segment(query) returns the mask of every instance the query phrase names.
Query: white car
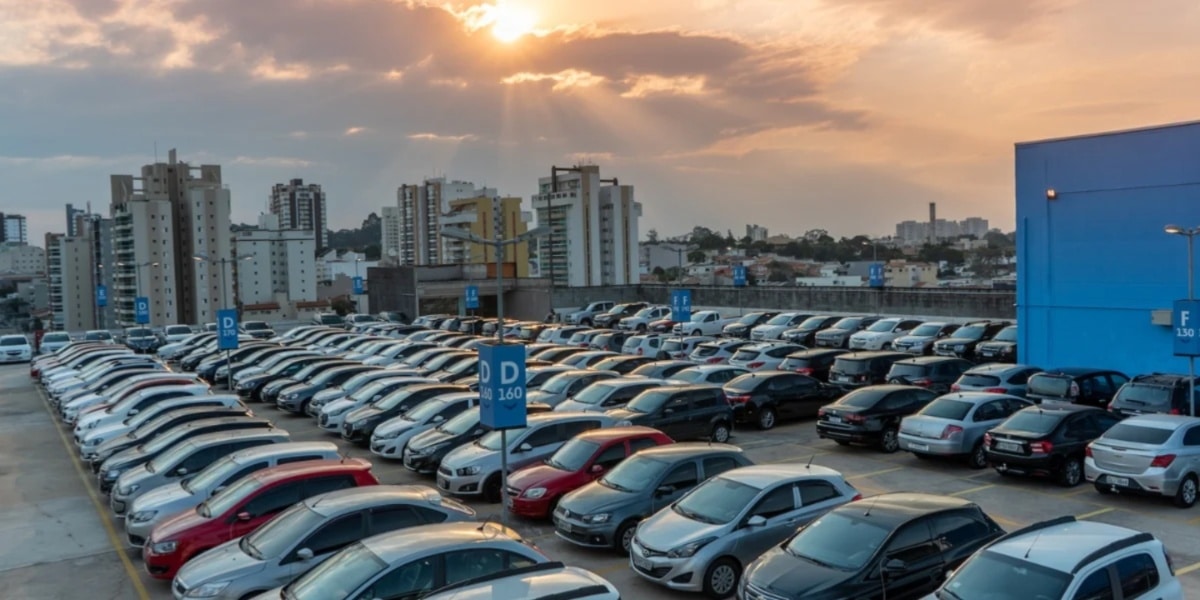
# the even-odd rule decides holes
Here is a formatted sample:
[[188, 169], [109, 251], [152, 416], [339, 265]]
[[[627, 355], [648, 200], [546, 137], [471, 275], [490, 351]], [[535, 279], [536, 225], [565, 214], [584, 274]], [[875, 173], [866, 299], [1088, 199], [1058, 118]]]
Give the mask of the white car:
[[97, 342], [109, 344], [115, 343], [114, 339], [110, 331], [104, 330], [90, 330], [85, 332], [82, 340], [89, 342]]
[[751, 371], [760, 371], [775, 370], [792, 353], [807, 349], [803, 346], [794, 344], [774, 342], [776, 343], [767, 343], [753, 344], [741, 347], [737, 352], [727, 363], [732, 366], [742, 367]]
[[70, 344], [72, 340], [69, 333], [65, 332], [47, 332], [42, 338], [39, 345], [39, 353], [44, 354], [53, 353]]
[[751, 343], [746, 340], [734, 338], [725, 338], [702, 343], [696, 346], [687, 359], [700, 364], [708, 364], [713, 365], [726, 363], [738, 349]]
[[629, 337], [622, 346], [622, 353], [632, 355], [656, 357], [661, 347], [666, 336], [662, 334], [643, 334]]
[[750, 336], [753, 341], [763, 341], [780, 339], [784, 332], [795, 327], [805, 320], [809, 316], [800, 313], [792, 312], [786, 312], [775, 316], [763, 324], [752, 328]]
[[178, 324], [165, 326], [163, 332], [166, 343], [174, 343], [181, 342], [192, 336], [194, 332], [190, 326]]
[[895, 340], [906, 335], [921, 324], [919, 320], [892, 318], [882, 319], [871, 325], [867, 329], [855, 333], [850, 336], [848, 344], [850, 350], [887, 350], [892, 348]]
[[27, 362], [32, 360], [33, 354], [33, 349], [27, 338], [23, 335], [5, 335], [0, 337], [0, 363], [19, 362]]
[[671, 308], [668, 306], [650, 306], [639, 311], [632, 316], [621, 319], [617, 325], [617, 329], [632, 331], [642, 332], [646, 331], [650, 323], [667, 318], [671, 315]]

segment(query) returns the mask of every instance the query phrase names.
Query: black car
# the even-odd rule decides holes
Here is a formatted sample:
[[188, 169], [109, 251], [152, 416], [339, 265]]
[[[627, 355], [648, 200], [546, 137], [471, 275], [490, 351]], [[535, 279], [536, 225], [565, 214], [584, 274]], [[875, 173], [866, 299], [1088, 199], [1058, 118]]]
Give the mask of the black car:
[[124, 342], [126, 346], [138, 353], [152, 353], [161, 345], [162, 339], [158, 334], [151, 329], [146, 327], [135, 327], [126, 330], [124, 334]]
[[1033, 405], [1019, 411], [984, 435], [984, 447], [989, 465], [1002, 475], [1024, 475], [1054, 478], [1061, 486], [1072, 487], [1083, 481], [1085, 451], [1087, 446], [1121, 419], [1099, 408], [1073, 404]]
[[641, 393], [622, 408], [609, 410], [605, 413], [624, 424], [645, 426], [658, 429], [675, 440], [696, 439], [708, 439], [720, 443], [728, 442], [734, 420], [734, 409], [729, 405], [721, 388], [709, 385], [686, 385], [654, 388]]
[[234, 365], [247, 358], [273, 346], [265, 343], [257, 343], [253, 344], [247, 344], [236, 350], [230, 351], [229, 356], [217, 356], [216, 359], [206, 364], [198, 365], [194, 372], [203, 379], [211, 383], [214, 381], [216, 371], [221, 367], [228, 365]]
[[752, 312], [738, 318], [738, 320], [725, 326], [722, 331], [723, 336], [736, 338], [749, 339], [751, 330], [756, 326], [764, 323], [779, 314], [778, 312]]
[[411, 439], [405, 447], [403, 457], [403, 463], [406, 468], [421, 474], [430, 475], [435, 474], [442, 459], [451, 451], [460, 446], [468, 444], [482, 437], [490, 429], [480, 424], [480, 412], [478, 408], [472, 408], [461, 413], [435, 428], [418, 434]]
[[975, 353], [976, 359], [982, 362], [991, 362], [1014, 363], [1018, 362], [1018, 341], [1017, 336], [1018, 332], [1017, 325], [1011, 325], [1001, 330], [989, 340], [976, 345]]
[[470, 392], [469, 387], [453, 384], [433, 383], [408, 386], [393, 392], [372, 403], [349, 412], [345, 417], [341, 433], [342, 438], [351, 442], [364, 444], [368, 442], [376, 427], [387, 420], [399, 416], [428, 399], [449, 393]]
[[263, 387], [259, 396], [260, 401], [270, 404], [275, 404], [281, 392], [288, 387], [295, 384], [308, 382], [313, 380], [323, 373], [332, 369], [351, 366], [365, 366], [360, 363], [353, 361], [323, 357], [323, 359], [310, 364], [289, 378], [275, 379]]
[[308, 380], [291, 385], [281, 390], [277, 396], [276, 408], [296, 414], [304, 414], [307, 410], [308, 405], [317, 393], [328, 388], [339, 386], [355, 376], [368, 372], [382, 370], [378, 367], [359, 364], [340, 366], [326, 370]]
[[949, 392], [953, 384], [967, 371], [976, 365], [964, 359], [938, 356], [924, 356], [920, 357], [912, 357], [894, 362], [887, 375], [887, 381], [891, 383], [923, 387], [940, 394]]
[[[1109, 410], [1114, 414], [1121, 417], [1150, 413], [1161, 413], [1191, 415], [1200, 414], [1194, 411], [1200, 406], [1194, 397], [1190, 407], [1187, 399], [1190, 392], [1188, 377], [1183, 375], [1155, 373], [1151, 374], [1135, 376], [1132, 380], [1121, 386], [1109, 405]], [[1196, 378], [1196, 387], [1200, 387], [1200, 378]]]
[[739, 422], [752, 422], [761, 430], [773, 429], [779, 419], [793, 419], [815, 416], [820, 408], [841, 395], [841, 390], [809, 376], [783, 371], [763, 371], [740, 376], [723, 385], [726, 400], [734, 409], [735, 420]]
[[841, 317], [826, 315], [819, 315], [810, 317], [802, 322], [794, 329], [785, 331], [781, 338], [785, 341], [806, 346], [815, 346], [815, 337], [816, 333], [831, 327], [836, 323], [841, 320]]
[[1069, 368], [1049, 369], [1030, 376], [1026, 385], [1026, 397], [1037, 403], [1052, 401], [1073, 403], [1106, 408], [1117, 392], [1130, 379], [1125, 375], [1117, 371], [1091, 368]]
[[933, 355], [962, 358], [969, 360], [977, 360], [976, 349], [981, 342], [989, 341], [1010, 325], [1008, 321], [981, 321], [969, 323], [956, 330], [952, 337], [935, 342], [933, 346]]
[[827, 600], [880, 598], [911, 599], [920, 598], [936, 589], [948, 571], [952, 571], [978, 550], [1005, 533], [977, 504], [954, 497], [912, 493], [889, 493], [839, 506], [812, 522], [782, 544], [772, 548], [746, 567], [737, 596], [738, 600]]
[[617, 324], [621, 319], [632, 316], [639, 311], [650, 305], [644, 302], [634, 302], [628, 303], [618, 304], [608, 311], [598, 315], [593, 319], [593, 327], [608, 329], [615, 328]]
[[304, 355], [286, 359], [266, 371], [249, 376], [239, 380], [235, 386], [236, 393], [241, 397], [261, 402], [261, 393], [266, 385], [279, 379], [292, 377], [310, 365], [326, 359], [319, 355]]
[[804, 375], [810, 376], [822, 381], [828, 381], [831, 368], [838, 357], [850, 351], [843, 349], [810, 349], [789, 354], [785, 360], [778, 366], [779, 370], [795, 372]]
[[642, 366], [653, 362], [657, 362], [655, 358], [648, 356], [612, 356], [599, 361], [591, 365], [588, 369], [600, 371], [611, 371], [623, 375], [629, 374], [636, 369]]
[[938, 395], [922, 387], [887, 384], [867, 387], [852, 391], [835, 402], [820, 409], [816, 426], [819, 438], [832, 439], [840, 445], [859, 443], [877, 445], [883, 452], [892, 453], [899, 449], [898, 429], [902, 418], [918, 411]]
[[836, 357], [832, 366], [829, 371], [828, 382], [846, 389], [853, 389], [870, 385], [881, 384], [887, 382], [889, 373], [895, 363], [904, 360], [911, 359], [912, 355], [904, 352], [894, 351], [859, 351], [840, 355]]

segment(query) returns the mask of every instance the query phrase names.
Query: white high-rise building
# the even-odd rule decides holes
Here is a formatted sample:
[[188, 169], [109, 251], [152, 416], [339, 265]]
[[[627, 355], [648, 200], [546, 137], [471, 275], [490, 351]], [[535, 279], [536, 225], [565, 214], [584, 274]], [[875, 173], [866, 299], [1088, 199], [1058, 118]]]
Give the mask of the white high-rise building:
[[962, 235], [971, 235], [978, 239], [983, 239], [989, 230], [989, 223], [987, 219], [976, 217], [970, 217], [960, 222], [960, 230]]
[[93, 264], [90, 238], [51, 233], [46, 235], [50, 306], [54, 330], [78, 332], [96, 327], [95, 284], [93, 276]]
[[33, 274], [44, 273], [47, 267], [46, 254], [43, 248], [29, 245], [14, 245], [2, 244], [0, 248], [0, 274]]
[[382, 210], [381, 223], [381, 264], [394, 265], [399, 264], [400, 248], [400, 206], [383, 206]]
[[[440, 232], [443, 216], [451, 211], [451, 201], [482, 197], [495, 198], [498, 194], [495, 188], [477, 187], [473, 183], [464, 181], [448, 181], [444, 178], [433, 178], [416, 185], [401, 185], [397, 191], [396, 211], [392, 212], [385, 207], [383, 213], [382, 255], [385, 260], [391, 260], [394, 254], [394, 262], [403, 265], [435, 265], [444, 263]], [[389, 219], [395, 223], [389, 226]]]
[[238, 298], [242, 305], [277, 303], [311, 302], [317, 300], [317, 282], [319, 274], [316, 259], [316, 244], [314, 231], [280, 228], [278, 215], [264, 214], [259, 216], [257, 229], [239, 231], [234, 238], [237, 258]]
[[552, 176], [539, 178], [539, 193], [532, 197], [539, 227], [549, 227], [550, 234], [539, 239], [540, 276], [552, 279], [555, 285], [577, 286], [625, 285], [639, 282], [638, 223], [642, 213], [642, 205], [634, 200], [634, 187], [629, 185], [620, 185], [616, 179], [602, 180], [597, 165], [584, 165], [568, 168], [552, 168]]
[[746, 227], [746, 237], [748, 237], [752, 243], [757, 242], [765, 242], [769, 236], [768, 228], [755, 224], [748, 224]]
[[279, 229], [303, 230], [314, 231], [316, 238], [317, 247], [323, 249], [328, 248], [329, 238], [326, 199], [326, 195], [319, 184], [305, 184], [302, 179], [292, 179], [289, 183], [273, 185], [269, 202], [269, 212], [279, 217]]

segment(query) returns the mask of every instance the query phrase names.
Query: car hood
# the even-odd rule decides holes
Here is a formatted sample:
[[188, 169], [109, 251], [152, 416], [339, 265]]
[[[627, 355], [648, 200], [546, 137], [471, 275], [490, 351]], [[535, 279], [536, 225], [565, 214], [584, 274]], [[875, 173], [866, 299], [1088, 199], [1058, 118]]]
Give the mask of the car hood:
[[920, 343], [922, 344], [927, 343], [935, 339], [935, 336], [929, 336], [905, 335], [897, 338], [896, 342], [903, 344], [915, 344]]
[[612, 511], [617, 508], [643, 499], [643, 494], [635, 492], [623, 492], [605, 486], [597, 482], [590, 482], [582, 487], [565, 495], [560, 502], [560, 506], [574, 513], [586, 515]]
[[825, 337], [844, 336], [850, 333], [850, 331], [845, 329], [840, 329], [830, 328], [821, 331], [816, 335], [819, 337]]
[[[143, 481], [155, 475], [147, 470], [145, 464], [141, 464], [127, 470], [119, 476], [113, 489], [125, 487], [135, 484], [139, 484]], [[104, 471], [114, 466], [120, 467], [125, 464], [115, 463], [110, 460], [104, 463]]]
[[637, 539], [653, 549], [665, 551], [699, 540], [714, 536], [719, 536], [726, 532], [730, 524], [711, 525], [687, 518], [667, 507], [645, 520], [637, 529]]
[[985, 342], [981, 342], [978, 347], [995, 348], [1009, 348], [1017, 346], [1017, 342], [1005, 341], [989, 341]]
[[193, 508], [201, 502], [206, 499], [199, 494], [193, 494], [184, 489], [181, 483], [176, 482], [160, 486], [148, 491], [137, 498], [129, 509], [128, 514], [132, 515], [137, 512], [145, 510], [169, 511], [174, 513], [187, 508]]
[[764, 324], [752, 327], [751, 331], [774, 331], [785, 330], [790, 326], [784, 325], [773, 325]]
[[156, 543], [174, 540], [179, 540], [182, 536], [206, 523], [211, 520], [199, 515], [196, 510], [187, 510], [169, 517], [155, 526], [147, 543]]
[[507, 481], [508, 485], [522, 491], [534, 487], [556, 488], [556, 483], [560, 484], [578, 475], [578, 473], [565, 471], [543, 464], [535, 464], [519, 470], [509, 475]]
[[364, 406], [351, 411], [345, 415], [345, 422], [350, 423], [378, 416], [385, 412], [373, 406]]
[[776, 546], [764, 554], [748, 567], [745, 574], [746, 582], [767, 591], [791, 598], [823, 597], [843, 582], [854, 577], [854, 573], [826, 567], [789, 555]]
[[[408, 442], [407, 449], [429, 448], [447, 442], [452, 442], [459, 439], [459, 436], [450, 435], [436, 429], [432, 429], [416, 435]], [[469, 439], [464, 437], [463, 440]]]
[[487, 449], [474, 443], [470, 443], [456, 448], [448, 453], [443, 460], [442, 465], [452, 470], [458, 468], [470, 465], [478, 464], [499, 463], [499, 452]]
[[84, 430], [82, 437], [84, 445], [95, 445], [88, 442], [101, 437], [104, 441], [99, 444], [106, 444], [111, 441], [116, 440], [122, 440], [127, 443], [131, 443], [135, 441], [127, 436], [128, 432], [128, 426], [123, 422], [117, 422], [113, 423], [106, 423], [90, 429]]
[[353, 410], [356, 405], [354, 401], [344, 398], [327, 403], [322, 407], [320, 412], [331, 415], [336, 414], [340, 411]]
[[861, 331], [851, 335], [851, 339], [860, 339], [869, 340], [893, 337], [896, 335], [890, 332], [879, 332]]
[[421, 423], [410, 421], [401, 417], [395, 417], [380, 424], [375, 430], [374, 435], [379, 436], [383, 436], [398, 432], [403, 432], [412, 429], [421, 425]]
[[190, 590], [207, 583], [217, 581], [227, 581], [251, 575], [262, 571], [270, 558], [259, 560], [242, 552], [239, 546], [241, 538], [235, 538], [216, 547], [196, 557], [184, 564], [177, 573], [176, 578]]
[[650, 414], [633, 411], [625, 408], [606, 410], [605, 414], [611, 417], [617, 422], [628, 421], [635, 423], [650, 419]]
[[133, 446], [120, 451], [115, 454], [106, 461], [104, 465], [127, 465], [132, 463], [141, 464], [139, 461], [146, 461], [146, 452], [139, 446]]
[[314, 395], [313, 402], [326, 403], [345, 396], [346, 394], [345, 390], [340, 387], [334, 387], [319, 391]]
[[132, 439], [123, 434], [118, 437], [112, 437], [107, 439], [95, 448], [94, 452], [100, 455], [113, 455], [119, 452], [122, 452], [139, 443], [144, 440]]
[[949, 338], [937, 342], [937, 346], [944, 346], [962, 344], [968, 344], [980, 342], [976, 339], [966, 338]]
[[540, 390], [536, 390], [527, 393], [526, 398], [527, 403], [534, 402], [540, 402], [550, 404], [552, 406], [563, 400], [562, 395], [547, 392]]
[[603, 412], [603, 409], [594, 404], [589, 404], [575, 401], [575, 400], [568, 399], [555, 406], [555, 410], [560, 412], [565, 411], [592, 412]]

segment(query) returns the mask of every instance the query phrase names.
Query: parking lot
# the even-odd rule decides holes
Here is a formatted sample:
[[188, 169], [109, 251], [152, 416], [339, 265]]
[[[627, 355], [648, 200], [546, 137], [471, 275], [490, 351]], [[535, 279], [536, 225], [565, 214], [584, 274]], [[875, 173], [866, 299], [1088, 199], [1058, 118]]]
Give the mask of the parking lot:
[[[0, 540], [0, 595], [6, 599], [94, 598], [98, 599], [171, 598], [167, 583], [150, 579], [141, 569], [140, 553], [124, 544], [121, 523], [113, 520], [91, 477], [85, 477], [59, 426], [48, 413], [40, 391], [29, 380], [26, 364], [0, 367]], [[886, 455], [870, 448], [838, 446], [831, 441], [817, 439], [812, 422], [785, 424], [769, 432], [739, 430], [731, 442], [743, 447], [756, 462], [807, 461], [840, 470], [864, 495], [903, 490], [948, 494], [975, 500], [1003, 527], [1010, 529], [1064, 514], [1148, 531], [1166, 542], [1188, 594], [1200, 594], [1200, 539], [1194, 534], [1200, 524], [1200, 511], [1176, 509], [1163, 499], [1101, 496], [1088, 484], [1067, 490], [1046, 481], [1002, 477], [989, 469], [974, 471], [956, 462], [920, 461], [904, 452]], [[533, 539], [550, 557], [589, 569], [612, 581], [626, 598], [653, 600], [686, 596], [643, 582], [627, 567], [627, 560], [612, 553], [585, 551], [556, 538], [549, 523], [513, 520], [513, 524]], [[250, 407], [290, 431], [294, 440], [331, 440], [341, 444], [348, 454], [374, 459], [376, 474], [383, 483], [434, 485], [399, 466], [375, 458], [365, 449], [351, 446], [319, 431], [308, 417], [291, 416], [258, 403]], [[498, 518], [498, 505], [471, 502], [481, 517]]]

